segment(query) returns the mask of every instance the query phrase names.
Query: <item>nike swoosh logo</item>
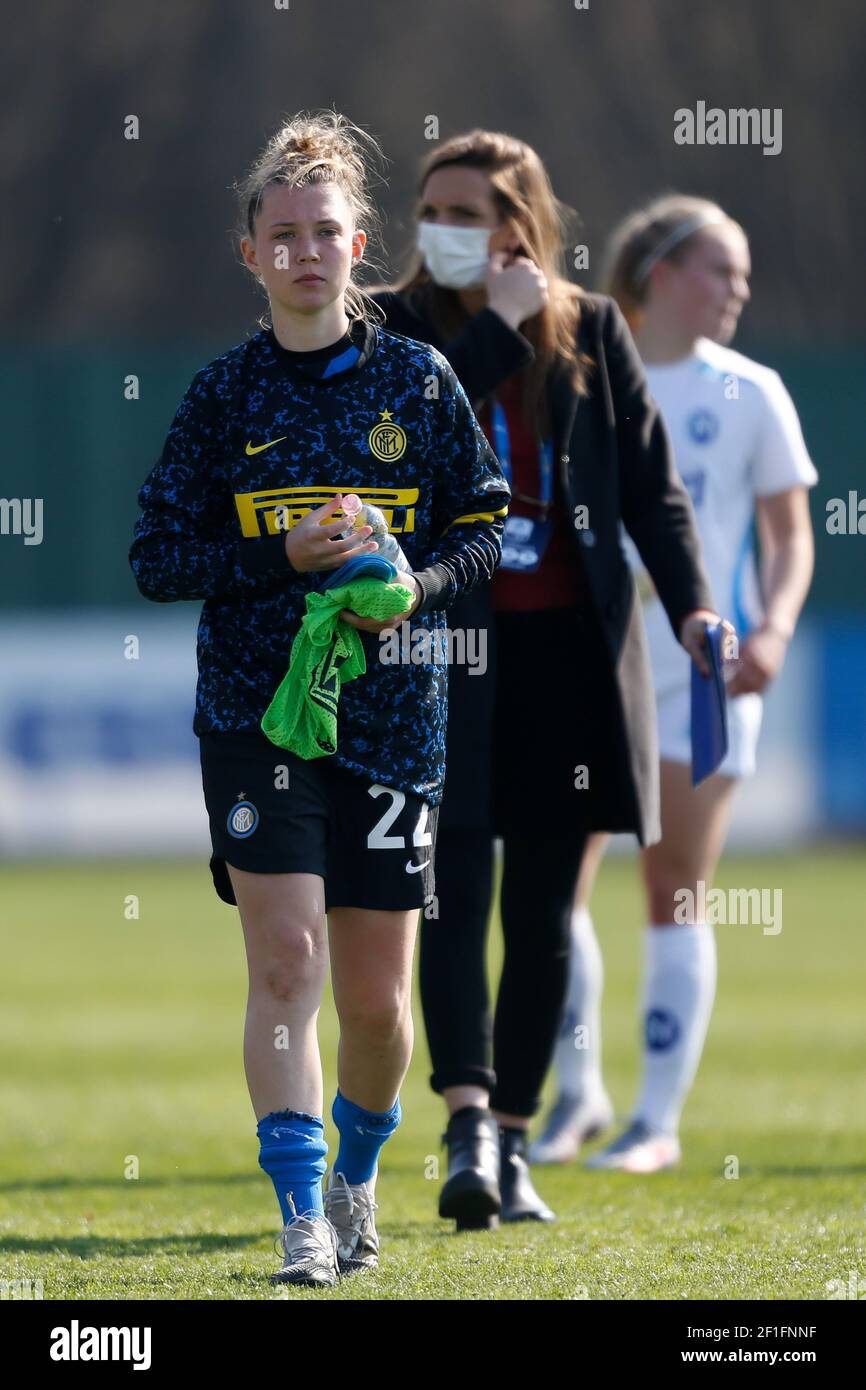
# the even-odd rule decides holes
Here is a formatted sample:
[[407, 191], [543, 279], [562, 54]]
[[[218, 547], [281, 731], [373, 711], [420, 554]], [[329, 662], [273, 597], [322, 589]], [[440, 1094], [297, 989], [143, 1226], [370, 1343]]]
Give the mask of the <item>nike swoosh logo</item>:
[[288, 437], [284, 436], [259, 446], [253, 446], [251, 442], [246, 443], [245, 452], [247, 456], [252, 456], [269, 448], [275, 444], [281, 442]]
[[411, 874], [419, 872], [430, 863], [429, 859], [422, 864], [418, 865], [413, 865], [411, 861], [407, 861], [406, 867], [406, 872]]

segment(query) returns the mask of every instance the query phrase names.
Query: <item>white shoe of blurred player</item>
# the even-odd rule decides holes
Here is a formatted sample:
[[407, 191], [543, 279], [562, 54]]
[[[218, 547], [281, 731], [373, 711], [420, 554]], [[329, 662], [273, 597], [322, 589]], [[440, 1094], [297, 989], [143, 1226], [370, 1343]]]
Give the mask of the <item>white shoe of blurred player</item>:
[[561, 1095], [551, 1109], [542, 1134], [530, 1145], [528, 1155], [529, 1162], [537, 1165], [567, 1163], [575, 1159], [583, 1143], [599, 1136], [611, 1127], [614, 1116], [612, 1104], [606, 1094], [591, 1103], [566, 1095]]
[[597, 1170], [619, 1170], [631, 1173], [651, 1173], [678, 1166], [681, 1160], [681, 1148], [677, 1137], [652, 1130], [644, 1121], [635, 1118], [621, 1136], [586, 1161], [586, 1167]]

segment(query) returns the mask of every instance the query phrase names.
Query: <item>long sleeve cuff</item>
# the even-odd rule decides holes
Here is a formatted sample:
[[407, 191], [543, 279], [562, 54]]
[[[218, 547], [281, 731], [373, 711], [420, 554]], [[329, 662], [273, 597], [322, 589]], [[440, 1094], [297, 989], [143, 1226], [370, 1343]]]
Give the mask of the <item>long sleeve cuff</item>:
[[412, 616], [429, 612], [446, 606], [452, 591], [451, 577], [446, 567], [440, 564], [434, 564], [421, 571], [414, 572], [413, 576], [421, 591], [422, 597]]
[[535, 358], [535, 351], [530, 341], [516, 328], [511, 327], [497, 311], [486, 306], [481, 309], [476, 317], [477, 326], [481, 328], [490, 346], [502, 354], [503, 365], [516, 370], [533, 362]]

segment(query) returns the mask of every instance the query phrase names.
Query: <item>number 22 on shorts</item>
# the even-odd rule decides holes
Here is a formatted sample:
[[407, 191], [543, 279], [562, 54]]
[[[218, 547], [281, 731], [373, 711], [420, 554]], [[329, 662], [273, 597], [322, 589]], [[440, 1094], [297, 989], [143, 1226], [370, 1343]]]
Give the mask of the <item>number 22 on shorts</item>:
[[[387, 833], [399, 816], [405, 805], [406, 797], [402, 791], [375, 784], [368, 788], [368, 794], [375, 798], [384, 794], [391, 798], [391, 802], [367, 836], [367, 847], [371, 849], [402, 849], [406, 847], [405, 837], [401, 834], [390, 835]], [[429, 807], [423, 802], [412, 836], [412, 845], [417, 848], [432, 845], [432, 837], [426, 828]], [[422, 865], [415, 866], [407, 863], [407, 872], [416, 872], [425, 867], [429, 860]]]

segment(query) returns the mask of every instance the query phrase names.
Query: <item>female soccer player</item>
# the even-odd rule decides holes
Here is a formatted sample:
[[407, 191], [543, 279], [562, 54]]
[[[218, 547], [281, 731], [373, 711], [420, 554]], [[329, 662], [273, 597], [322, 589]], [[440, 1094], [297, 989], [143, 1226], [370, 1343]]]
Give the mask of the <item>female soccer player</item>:
[[[678, 469], [692, 497], [714, 594], [736, 623], [740, 655], [727, 688], [730, 750], [719, 770], [696, 790], [690, 780], [689, 663], [670, 638], [659, 603], [640, 575], [660, 723], [662, 840], [641, 854], [648, 915], [643, 998], [643, 1082], [631, 1121], [617, 1140], [589, 1160], [589, 1166], [648, 1173], [680, 1162], [679, 1119], [700, 1059], [715, 994], [716, 958], [713, 928], [703, 920], [681, 923], [675, 915], [677, 890], [709, 888], [725, 841], [735, 788], [754, 772], [764, 690], [779, 673], [811, 580], [814, 556], [807, 491], [817, 480], [792, 402], [777, 373], [728, 348], [749, 293], [750, 251], [743, 229], [711, 201], [678, 195], [660, 198], [626, 218], [612, 238], [607, 286], [633, 328], [651, 388], [672, 437]], [[570, 997], [556, 1057], [560, 1097], [531, 1156], [539, 1162], [563, 1162], [575, 1157], [591, 1116], [609, 1106], [601, 1079], [600, 1034], [601, 959], [588, 907], [592, 873], [581, 882], [573, 924]], [[760, 532], [764, 599], [760, 602], [752, 541], [754, 518]], [[581, 1027], [589, 1047], [575, 1048], [574, 1027]], [[594, 868], [602, 855], [594, 846]]]
[[[583, 294], [563, 275], [559, 208], [539, 156], [521, 140], [480, 129], [438, 145], [422, 167], [418, 207], [418, 255], [395, 289], [375, 292], [390, 327], [433, 344], [447, 355], [477, 409], [514, 491], [497, 576], [451, 610], [451, 626], [483, 633], [488, 645], [486, 676], [478, 667], [451, 665], [446, 786], [437, 851], [437, 919], [426, 913], [421, 932], [421, 991], [433, 1066], [432, 1085], [448, 1104], [448, 1176], [440, 1194], [440, 1214], [464, 1226], [553, 1217], [532, 1185], [525, 1157], [527, 1131], [554, 1046], [566, 993], [571, 905], [588, 835], [594, 830], [633, 831], [645, 845], [658, 838], [656, 721], [639, 606], [619, 536], [624, 521], [658, 587], [673, 632], [702, 667], [705, 621], [717, 621], [701, 563], [692, 512], [627, 327], [611, 299]], [[501, 906], [505, 960], [497, 997], [491, 1060], [484, 941], [492, 896], [494, 834], [503, 839]]]
[[[345, 621], [360, 631], [367, 667], [339, 695], [337, 752], [306, 762], [267, 741], [259, 722], [285, 672], [309, 594], [348, 559], [374, 549], [369, 526], [342, 540], [341, 494], [348, 491], [380, 506], [416, 572], [396, 576], [415, 596], [403, 615], [426, 633], [429, 653], [441, 644], [445, 604], [491, 576], [499, 557], [509, 489], [450, 366], [435, 350], [382, 331], [371, 319], [378, 314], [352, 282], [374, 214], [366, 192], [366, 135], [339, 114], [298, 115], [275, 134], [240, 186], [243, 260], [267, 291], [271, 323], [197, 373], [174, 418], [162, 456], [143, 487], [131, 562], [140, 591], [154, 601], [205, 599], [198, 634], [199, 675], [195, 717], [213, 846], [212, 875], [220, 898], [239, 907], [250, 973], [243, 1055], [264, 1169], [273, 1180], [282, 1213], [284, 1265], [275, 1279], [294, 1284], [333, 1285], [340, 1273], [377, 1263], [374, 1191], [379, 1152], [400, 1121], [399, 1089], [412, 1053], [411, 966], [418, 910], [431, 896], [435, 825], [443, 778], [446, 672], [439, 660], [399, 662], [380, 660], [379, 631], [394, 627], [343, 610]], [[337, 1092], [332, 1111], [341, 1142], [324, 1198], [323, 1080], [315, 1028], [329, 949], [340, 1034]], [[334, 689], [328, 652], [310, 688]]]

